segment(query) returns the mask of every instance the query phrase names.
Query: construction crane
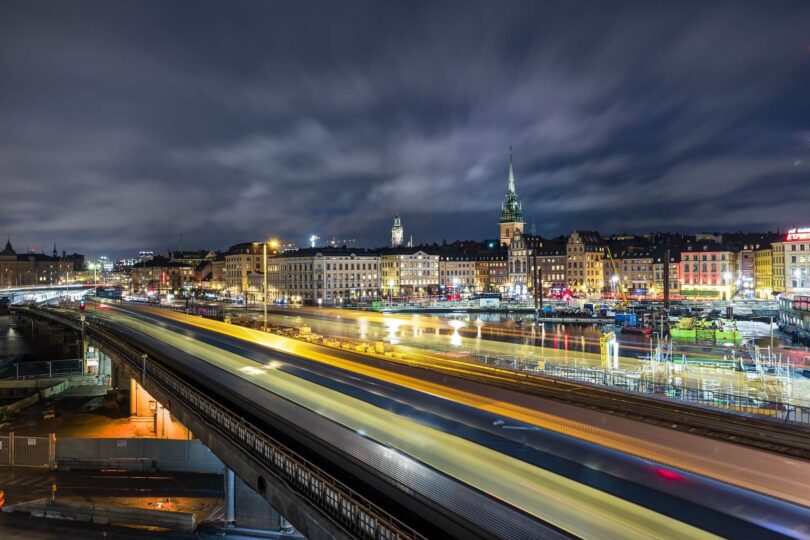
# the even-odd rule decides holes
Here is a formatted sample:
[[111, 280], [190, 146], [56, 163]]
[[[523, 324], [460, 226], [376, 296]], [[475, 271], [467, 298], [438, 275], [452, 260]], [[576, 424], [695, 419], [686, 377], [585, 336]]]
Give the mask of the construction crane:
[[614, 276], [618, 277], [617, 278], [617, 284], [621, 295], [622, 301], [618, 306], [623, 308], [628, 306], [628, 302], [623, 286], [622, 282], [609, 246], [606, 246], [606, 250], [613, 270]]

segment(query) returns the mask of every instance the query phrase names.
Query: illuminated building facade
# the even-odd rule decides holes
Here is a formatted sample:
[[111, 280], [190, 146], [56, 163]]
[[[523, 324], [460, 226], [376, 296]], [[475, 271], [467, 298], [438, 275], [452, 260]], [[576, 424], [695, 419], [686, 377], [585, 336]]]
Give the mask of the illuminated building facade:
[[72, 283], [77, 281], [84, 266], [84, 256], [77, 254], [68, 255], [64, 252], [59, 257], [55, 246], [51, 256], [40, 253], [34, 253], [18, 254], [13, 248], [9, 238], [4, 248], [0, 253], [0, 287], [4, 288], [28, 286], [49, 285]]
[[774, 292], [785, 292], [787, 289], [787, 283], [785, 271], [785, 243], [780, 241], [778, 242], [773, 242], [771, 247], [772, 251], [772, 264], [773, 268], [772, 273], [772, 287]]
[[566, 247], [566, 279], [569, 287], [584, 295], [592, 295], [600, 293], [606, 285], [605, 256], [605, 243], [599, 232], [594, 231], [573, 231], [568, 240]]
[[164, 257], [153, 257], [152, 259], [135, 264], [132, 268], [132, 293], [138, 295], [158, 295], [163, 296], [164, 293], [178, 293], [182, 288], [193, 287], [195, 283], [194, 267], [184, 263], [172, 261]]
[[784, 292], [800, 294], [810, 294], [810, 227], [804, 228], [795, 228], [788, 231], [783, 241], [784, 255], [784, 275], [786, 287]]
[[[660, 248], [655, 254], [653, 261], [654, 285], [653, 291], [655, 296], [659, 297], [663, 297], [664, 289], [664, 274], [666, 250]], [[681, 293], [680, 282], [680, 254], [674, 250], [670, 250], [669, 265], [669, 291], [670, 295], [678, 295]]]
[[772, 297], [772, 293], [778, 289], [774, 285], [774, 267], [773, 263], [774, 255], [774, 249], [770, 248], [761, 249], [754, 251], [754, 285], [755, 295], [757, 298], [768, 299]]
[[494, 293], [505, 292], [509, 279], [508, 261], [509, 262], [508, 252], [501, 249], [479, 254], [476, 258], [475, 263], [475, 290], [479, 292], [485, 292]]
[[538, 282], [542, 282], [544, 296], [553, 293], [562, 291], [566, 286], [566, 245], [550, 240], [544, 239], [539, 236], [519, 233], [514, 236], [509, 248], [509, 279], [508, 294], [515, 297], [532, 294], [536, 274]]
[[737, 254], [721, 244], [703, 242], [686, 246], [681, 252], [681, 262], [680, 275], [682, 283], [682, 292], [683, 296], [708, 297], [727, 299], [733, 297], [738, 287], [737, 262]]
[[232, 246], [225, 254], [225, 263], [224, 288], [226, 292], [237, 295], [247, 291], [249, 287], [248, 276], [251, 272], [261, 272], [263, 267], [262, 262], [262, 245], [258, 243], [243, 243]]
[[268, 295], [269, 299], [291, 303], [300, 303], [320, 305], [340, 305], [348, 303], [369, 301], [380, 297], [380, 256], [376, 252], [359, 249], [335, 248], [326, 247], [302, 249], [283, 253], [268, 260]]
[[475, 271], [475, 256], [464, 254], [442, 253], [439, 257], [439, 287], [442, 292], [446, 293], [452, 291], [453, 293], [470, 292], [475, 292], [476, 288]]
[[[641, 296], [656, 295], [654, 264], [654, 255], [650, 249], [638, 249], [628, 248], [619, 254], [615, 261], [619, 273], [618, 278], [626, 295]], [[607, 281], [613, 283], [612, 278]]]
[[424, 296], [439, 290], [439, 255], [432, 255], [415, 247], [414, 249], [401, 249], [386, 251], [381, 254], [381, 284], [384, 294], [394, 296]]

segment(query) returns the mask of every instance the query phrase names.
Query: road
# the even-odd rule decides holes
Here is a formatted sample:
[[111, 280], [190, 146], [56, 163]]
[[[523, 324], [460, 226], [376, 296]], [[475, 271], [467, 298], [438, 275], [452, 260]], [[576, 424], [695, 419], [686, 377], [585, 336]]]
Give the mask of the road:
[[[652, 511], [542, 468], [525, 455], [526, 446], [533, 447], [531, 426], [551, 429], [638, 455], [646, 453], [658, 462], [674, 462], [688, 470], [696, 468], [782, 498], [808, 504], [803, 487], [810, 478], [810, 472], [805, 462], [774, 457], [762, 452], [706, 440], [624, 420], [610, 418], [587, 411], [553, 408], [563, 406], [499, 390], [495, 398], [484, 389], [437, 383], [399, 374], [395, 370], [375, 369], [318, 346], [205, 319], [148, 308], [129, 310], [107, 308], [95, 314], [151, 335], [244, 378], [265, 389], [300, 404], [395, 450], [394, 460], [411, 457], [578, 536], [639, 538], [660, 535], [698, 537], [702, 532]], [[412, 417], [374, 406], [372, 398], [361, 399], [312, 382], [301, 376], [301, 367], [273, 362], [259, 364], [250, 351], [237, 349], [224, 337], [265, 350], [279, 351], [307, 358], [309, 369], [320, 363], [320, 369], [329, 368], [334, 381], [338, 371], [366, 377], [427, 396], [465, 406], [453, 408], [431, 402], [430, 414], [446, 414], [440, 430], [431, 418], [414, 421]], [[467, 408], [496, 419], [488, 429], [499, 431], [499, 439], [521, 441], [522, 460], [504, 449], [504, 441], [488, 445], [475, 442], [458, 427], [463, 416], [467, 426], [472, 425]], [[679, 473], [650, 468], [666, 478], [680, 478]], [[767, 473], [763, 471], [762, 463], [768, 463]], [[190, 333], [187, 328], [202, 329]]]

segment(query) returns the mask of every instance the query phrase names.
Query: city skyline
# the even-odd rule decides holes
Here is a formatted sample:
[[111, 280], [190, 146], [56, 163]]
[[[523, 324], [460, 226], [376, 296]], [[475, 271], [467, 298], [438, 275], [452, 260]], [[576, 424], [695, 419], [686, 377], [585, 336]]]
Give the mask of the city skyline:
[[[0, 92], [0, 176], [8, 203], [0, 217], [0, 232], [20, 245], [58, 244], [74, 251], [116, 256], [146, 248], [176, 247], [180, 233], [187, 247], [221, 247], [270, 234], [304, 245], [308, 236], [356, 238], [359, 245], [386, 245], [393, 216], [398, 213], [416, 243], [494, 236], [506, 182], [509, 145], [514, 147], [515, 176], [528, 231], [533, 220], [539, 235], [554, 236], [579, 228], [606, 232], [774, 230], [804, 223], [810, 143], [810, 106], [801, 91], [810, 79], [810, 51], [797, 4], [787, 3], [729, 11], [722, 8], [603, 6], [480, 6], [477, 17], [459, 17], [451, 7], [422, 4], [401, 7], [360, 4], [337, 13], [325, 4], [273, 9], [244, 4], [225, 13], [204, 2], [191, 12], [179, 3], [127, 5], [83, 2], [51, 6], [52, 18], [37, 17], [36, 3], [12, 5], [0, 25], [3, 47], [0, 63], [8, 81]], [[319, 7], [323, 18], [308, 16]]]

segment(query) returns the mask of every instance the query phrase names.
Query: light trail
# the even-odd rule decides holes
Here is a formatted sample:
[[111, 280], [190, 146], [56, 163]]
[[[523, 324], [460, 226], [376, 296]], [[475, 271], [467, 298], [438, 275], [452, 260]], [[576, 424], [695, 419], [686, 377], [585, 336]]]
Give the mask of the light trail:
[[[257, 386], [294, 402], [396, 450], [391, 455], [392, 459], [415, 459], [490, 495], [579, 537], [604, 539], [623, 538], [640, 540], [655, 537], [682, 538], [716, 538], [711, 534], [637, 505], [466, 440], [426, 426], [375, 406], [275, 369], [255, 371], [257, 362], [112, 309], [96, 312], [100, 316], [127, 326], [182, 350], [235, 375], [247, 379]], [[255, 331], [175, 313], [168, 317], [166, 311], [146, 309], [139, 310], [174, 320], [195, 320], [222, 331], [221, 325], [232, 330], [227, 334], [257, 342]], [[265, 344], [275, 343], [296, 354], [301, 354], [304, 349], [294, 340], [263, 334]]]
[[[655, 441], [671, 431], [629, 421], [613, 422], [611, 426], [603, 427], [585, 421], [591, 413], [583, 415], [577, 420], [533, 409], [514, 403], [500, 401], [363, 364], [346, 357], [352, 354], [293, 339], [190, 315], [153, 308], [137, 307], [137, 311], [219, 333], [376, 379], [412, 389], [617, 450], [636, 456], [806, 506], [810, 506], [810, 493], [805, 489], [810, 482], [810, 467], [805, 461], [781, 456], [777, 457], [767, 452], [683, 433], [664, 438], [662, 444]], [[414, 355], [407, 358], [407, 364], [428, 367], [440, 361], [464, 375], [471, 367], [465, 362]], [[615, 431], [618, 425], [631, 431], [630, 435]]]

